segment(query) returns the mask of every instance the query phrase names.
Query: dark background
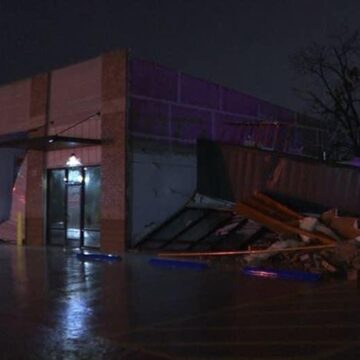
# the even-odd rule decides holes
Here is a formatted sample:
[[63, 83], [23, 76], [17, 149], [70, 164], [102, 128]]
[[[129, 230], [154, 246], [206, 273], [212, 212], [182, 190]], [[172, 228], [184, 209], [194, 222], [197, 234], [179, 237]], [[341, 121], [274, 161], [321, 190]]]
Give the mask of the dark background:
[[155, 61], [193, 75], [211, 80], [284, 106], [299, 110], [305, 109], [302, 103], [291, 90], [298, 82], [290, 68], [288, 57], [303, 46], [315, 41], [323, 41], [330, 34], [346, 26], [351, 29], [356, 27], [360, 18], [360, 1], [356, 0], [148, 0], [70, 0], [16, 1], [0, 0], [0, 80], [2, 84], [40, 72], [59, 67], [96, 56], [106, 50], [125, 47], [130, 48], [134, 56]]

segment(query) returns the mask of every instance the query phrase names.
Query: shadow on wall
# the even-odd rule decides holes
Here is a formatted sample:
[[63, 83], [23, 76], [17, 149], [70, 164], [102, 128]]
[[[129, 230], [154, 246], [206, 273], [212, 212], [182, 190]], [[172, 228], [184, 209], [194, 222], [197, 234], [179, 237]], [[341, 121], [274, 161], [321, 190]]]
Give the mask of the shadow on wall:
[[135, 245], [140, 239], [164, 221], [180, 208], [187, 202], [194, 192], [196, 187], [196, 152], [178, 153], [171, 151], [166, 151], [148, 152], [138, 149], [132, 152], [132, 158], [130, 162], [131, 174], [130, 199], [131, 224], [132, 236], [131, 246]]
[[211, 197], [231, 201], [235, 200], [230, 181], [228, 169], [224, 159], [224, 155], [218, 143], [207, 140], [199, 139], [197, 143], [197, 193]]

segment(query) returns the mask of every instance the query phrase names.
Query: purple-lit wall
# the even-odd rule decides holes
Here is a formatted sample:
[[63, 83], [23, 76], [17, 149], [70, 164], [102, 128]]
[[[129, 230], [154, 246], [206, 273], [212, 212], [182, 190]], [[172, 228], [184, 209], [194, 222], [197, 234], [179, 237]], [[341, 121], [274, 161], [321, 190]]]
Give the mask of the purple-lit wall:
[[[220, 85], [203, 80], [145, 61], [134, 59], [130, 63], [130, 96], [131, 100], [129, 129], [132, 135], [138, 138], [148, 138], [161, 140], [171, 143], [194, 144], [198, 137], [225, 143], [240, 144], [258, 135], [253, 132], [267, 132], [266, 136], [269, 140], [274, 136], [275, 126], [267, 129], [241, 125], [263, 121], [276, 121], [282, 123], [294, 123], [296, 114], [289, 110], [269, 103], [249, 95], [226, 88]], [[286, 145], [278, 138], [278, 148]]]
[[130, 207], [133, 244], [142, 236], [175, 212], [187, 201], [196, 189], [197, 173], [196, 150], [195, 145], [198, 138], [214, 140], [218, 142], [236, 144], [260, 144], [264, 147], [284, 150], [290, 146], [290, 142], [286, 143], [286, 129], [274, 126], [258, 127], [250, 125], [264, 121], [270, 123], [277, 122], [290, 124], [295, 121], [295, 113], [267, 102], [204, 80], [199, 79], [146, 61], [131, 59], [129, 66], [129, 95], [130, 99], [129, 118], [129, 132], [131, 147], [129, 158], [130, 182]]

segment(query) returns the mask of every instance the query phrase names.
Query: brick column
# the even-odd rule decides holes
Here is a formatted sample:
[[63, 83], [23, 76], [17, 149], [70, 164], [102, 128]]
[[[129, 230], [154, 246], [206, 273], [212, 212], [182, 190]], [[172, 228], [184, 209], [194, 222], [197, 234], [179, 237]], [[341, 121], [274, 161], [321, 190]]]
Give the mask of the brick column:
[[120, 253], [124, 252], [126, 245], [126, 93], [127, 71], [127, 55], [125, 50], [111, 52], [103, 55], [102, 60], [102, 93], [101, 126], [102, 138], [104, 142], [102, 146], [101, 176], [101, 249], [105, 251]]
[[[25, 219], [25, 241], [26, 245], [32, 245], [41, 246], [45, 245], [44, 232], [44, 212], [45, 196], [44, 192], [45, 156], [45, 152], [39, 151], [29, 150], [27, 154], [27, 179], [26, 196]], [[41, 74], [32, 78], [31, 86], [30, 105], [30, 112], [29, 116], [31, 124], [37, 123], [42, 124], [46, 123], [48, 84], [49, 79], [48, 74]], [[44, 135], [45, 130], [45, 126], [31, 133], [30, 136], [39, 136]]]

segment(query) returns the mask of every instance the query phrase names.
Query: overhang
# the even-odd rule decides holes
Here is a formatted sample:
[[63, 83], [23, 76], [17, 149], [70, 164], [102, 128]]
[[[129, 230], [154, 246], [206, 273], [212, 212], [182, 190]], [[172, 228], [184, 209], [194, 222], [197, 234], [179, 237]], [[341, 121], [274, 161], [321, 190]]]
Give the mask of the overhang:
[[50, 151], [55, 150], [69, 149], [88, 146], [92, 146], [101, 145], [101, 140], [99, 139], [87, 138], [71, 137], [55, 135], [49, 135], [51, 136], [31, 137], [27, 137], [22, 139], [8, 140], [4, 141], [0, 141], [0, 148], [20, 148], [28, 150]]

